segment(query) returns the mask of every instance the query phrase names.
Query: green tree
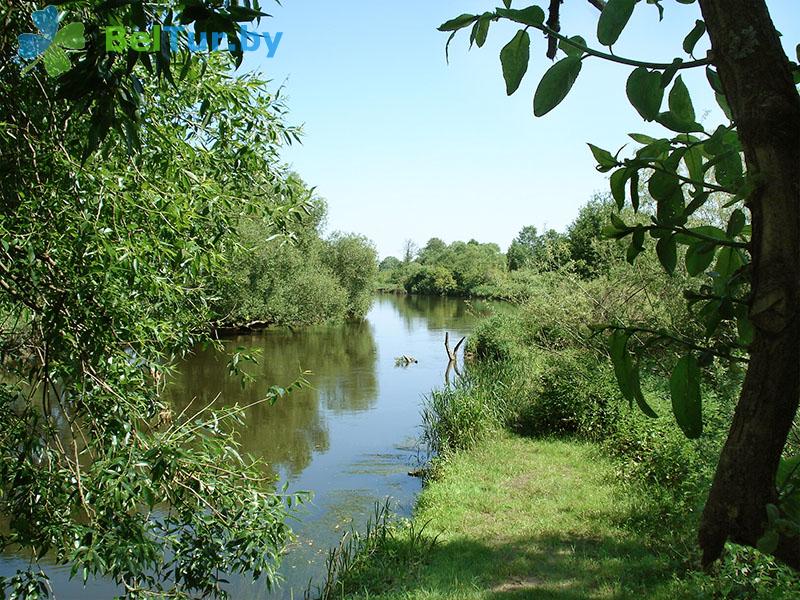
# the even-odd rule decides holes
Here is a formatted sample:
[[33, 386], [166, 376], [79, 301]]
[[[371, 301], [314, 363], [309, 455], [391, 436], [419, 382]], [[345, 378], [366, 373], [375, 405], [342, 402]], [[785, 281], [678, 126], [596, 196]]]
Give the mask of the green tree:
[[[257, 74], [232, 75], [235, 56], [131, 53], [127, 61], [106, 54], [99, 40], [99, 26], [111, 20], [148, 30], [162, 16], [226, 29], [236, 26], [237, 11], [215, 4], [198, 13], [194, 2], [170, 2], [157, 8], [139, 3], [82, 2], [70, 4], [72, 20], [86, 23], [87, 46], [69, 55], [73, 69], [57, 78], [45, 77], [38, 67], [25, 77], [15, 65], [16, 35], [30, 30], [31, 2], [0, 6], [0, 141], [0, 354], [4, 371], [0, 391], [0, 506], [5, 525], [0, 546], [31, 552], [33, 567], [0, 584], [29, 598], [47, 593], [35, 562], [49, 552], [58, 564], [72, 565], [73, 574], [112, 577], [128, 595], [222, 596], [225, 573], [242, 572], [274, 584], [275, 569], [291, 533], [285, 522], [288, 498], [277, 493], [263, 466], [239, 455], [233, 428], [240, 412], [232, 407], [212, 415], [198, 407], [176, 416], [160, 396], [162, 376], [179, 356], [207, 337], [214, 272], [225, 268], [226, 246], [236, 241], [236, 230], [244, 215], [262, 215], [280, 236], [304, 213], [303, 199], [295, 199], [277, 157], [279, 142], [296, 138], [298, 132], [284, 123], [285, 108]], [[277, 401], [283, 390], [261, 391], [259, 402]], [[255, 13], [241, 9], [238, 18]]]
[[439, 238], [433, 237], [426, 244], [419, 252], [417, 258], [421, 264], [436, 264], [447, 249], [447, 244]]
[[609, 200], [602, 197], [596, 197], [582, 207], [577, 217], [568, 228], [567, 234], [571, 258], [574, 262], [576, 270], [584, 277], [593, 277], [600, 273], [603, 268], [601, 255], [596, 245], [603, 240], [603, 228], [609, 221], [612, 210]]
[[[542, 6], [511, 8], [512, 0], [504, 0], [504, 7], [478, 15], [463, 14], [439, 27], [453, 38], [460, 29], [472, 27], [472, 41], [482, 47], [491, 23], [503, 19], [522, 27], [500, 53], [508, 95], [517, 91], [528, 69], [531, 41], [529, 28], [546, 34], [548, 58], [560, 58], [544, 73], [533, 96], [534, 115], [545, 116], [568, 95], [588, 58], [608, 60], [631, 70], [625, 89], [631, 104], [643, 119], [663, 125], [666, 137], [631, 134], [640, 147], [629, 157], [589, 145], [601, 172], [610, 172], [611, 194], [621, 210], [629, 202], [635, 212], [640, 209], [639, 184], [644, 180], [656, 205], [650, 223], [627, 223], [615, 213], [607, 234], [620, 239], [630, 238], [629, 263], [644, 250], [645, 235], [654, 238], [658, 256], [667, 273], [675, 270], [681, 246], [688, 274], [702, 278], [701, 293], [692, 295], [689, 302], [706, 323], [706, 345], [686, 345], [673, 369], [671, 384], [675, 419], [688, 436], [701, 435], [700, 369], [716, 357], [749, 362], [747, 374], [701, 521], [699, 539], [705, 565], [719, 558], [727, 540], [759, 547], [800, 569], [796, 472], [781, 456], [800, 400], [800, 302], [800, 202], [800, 142], [800, 67], [788, 59], [764, 0], [699, 0], [698, 20], [681, 44], [686, 57], [658, 63], [620, 56], [598, 49], [581, 37], [560, 33], [561, 2], [550, 2], [548, 19]], [[642, 393], [638, 372], [627, 345], [634, 329], [613, 324], [610, 350], [622, 394], [654, 417]], [[698, 123], [691, 97], [680, 73], [687, 69], [702, 69], [728, 121], [711, 130]], [[612, 47], [624, 30], [634, 10], [645, 5], [635, 0], [588, 0], [600, 12], [596, 32], [599, 45]], [[728, 195], [733, 211], [724, 229], [712, 225], [692, 226], [689, 219], [714, 193]], [[683, 340], [660, 330], [637, 330], [645, 340], [678, 343]], [[692, 58], [696, 43], [707, 34], [712, 49], [707, 58]], [[740, 338], [732, 347], [719, 341], [721, 330], [737, 326]], [[666, 9], [661, 3], [648, 1], [660, 12]]]
[[451, 270], [444, 266], [438, 265], [424, 266], [419, 269], [414, 271], [406, 280], [404, 286], [409, 293], [427, 295], [448, 295], [458, 292], [458, 286]]
[[339, 280], [347, 295], [347, 307], [349, 316], [359, 318], [365, 316], [372, 302], [372, 294], [378, 270], [377, 255], [376, 249], [370, 240], [360, 235], [337, 232], [326, 243], [326, 248], [323, 254], [323, 261]]
[[398, 269], [402, 267], [403, 262], [393, 256], [388, 256], [381, 261], [379, 265], [379, 271], [393, 271]]
[[512, 242], [507, 252], [507, 262], [509, 271], [515, 271], [530, 266], [533, 258], [538, 238], [538, 232], [535, 226], [524, 226], [518, 235]]
[[571, 260], [570, 247], [568, 239], [565, 235], [560, 233], [553, 229], [548, 229], [541, 235], [537, 239], [532, 258], [532, 265], [540, 271], [547, 271], [556, 270], [568, 264]]

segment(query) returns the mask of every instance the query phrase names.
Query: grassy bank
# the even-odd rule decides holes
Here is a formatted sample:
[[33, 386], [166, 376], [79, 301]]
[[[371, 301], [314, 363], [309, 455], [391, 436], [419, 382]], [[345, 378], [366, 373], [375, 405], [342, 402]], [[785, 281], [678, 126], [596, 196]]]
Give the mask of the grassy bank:
[[[643, 490], [620, 484], [617, 461], [611, 458], [596, 443], [553, 439], [533, 439], [506, 432], [491, 436], [440, 463], [436, 477], [421, 493], [412, 523], [394, 526], [385, 542], [370, 550], [370, 556], [342, 578], [331, 598], [350, 598], [356, 600], [496, 600], [532, 598], [537, 600], [718, 598], [767, 599], [797, 598], [797, 581], [789, 572], [754, 552], [730, 547], [727, 559], [711, 575], [695, 571], [691, 548], [674, 544], [689, 527], [658, 531], [651, 529], [653, 505]], [[419, 531], [424, 527], [425, 542], [420, 542]]]
[[[395, 578], [391, 571], [364, 571], [354, 584], [365, 589], [352, 597], [396, 599], [440, 599], [479, 600], [497, 598], [581, 599], [586, 598], [643, 598], [669, 588], [674, 567], [667, 558], [653, 553], [643, 538], [628, 531], [624, 525], [638, 509], [635, 502], [612, 483], [614, 468], [591, 444], [554, 440], [533, 440], [507, 434], [482, 441], [470, 451], [457, 454], [443, 465], [439, 478], [423, 490], [414, 521], [428, 524], [428, 535], [440, 537], [425, 563]], [[389, 588], [380, 592], [381, 583]]]
[[[800, 597], [799, 576], [755, 550], [729, 545], [724, 558], [709, 573], [701, 572], [696, 529], [739, 389], [742, 370], [716, 360], [703, 370], [703, 436], [688, 440], [674, 420], [665, 366], [676, 359], [671, 347], [647, 346], [640, 354], [644, 395], [658, 417], [652, 419], [622, 399], [603, 339], [587, 326], [614, 315], [625, 322], [678, 323], [690, 340], [697, 325], [684, 317], [679, 280], [667, 278], [647, 262], [634, 272], [620, 270], [587, 282], [566, 272], [537, 275], [533, 296], [516, 310], [492, 316], [479, 324], [467, 344], [475, 358], [457, 385], [432, 392], [423, 413], [425, 442], [436, 455], [412, 522], [414, 548], [429, 548], [418, 539], [423, 526], [428, 540], [439, 540], [431, 551], [411, 551], [407, 529], [400, 523], [351, 570], [338, 574], [337, 598], [432, 599], [537, 598], [706, 598], [759, 600]], [[658, 301], [636, 305], [628, 300], [642, 290]]]

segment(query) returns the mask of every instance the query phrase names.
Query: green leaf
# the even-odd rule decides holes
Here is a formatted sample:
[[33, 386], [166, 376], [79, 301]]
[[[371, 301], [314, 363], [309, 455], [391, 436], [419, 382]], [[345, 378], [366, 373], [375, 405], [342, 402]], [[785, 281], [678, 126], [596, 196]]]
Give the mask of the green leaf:
[[680, 133], [704, 132], [702, 125], [695, 123], [691, 123], [684, 121], [670, 111], [661, 113], [655, 118], [656, 122], [673, 131]]
[[615, 330], [612, 334], [610, 340], [610, 354], [619, 388], [624, 398], [631, 404], [635, 401], [642, 411], [651, 418], [658, 417], [645, 400], [642, 392], [638, 370], [633, 364], [632, 357], [627, 350], [628, 334], [621, 330]]
[[740, 151], [741, 147], [739, 141], [736, 131], [721, 124], [703, 145], [703, 149], [709, 154], [715, 156], [723, 154], [732, 151]]
[[[688, 231], [723, 242], [731, 241], [727, 236], [725, 231], [715, 226], [705, 225], [707, 226], [690, 227]], [[699, 238], [689, 235], [679, 234], [675, 237], [679, 243], [686, 245], [691, 245], [697, 242]], [[707, 193], [702, 196], [703, 201], [707, 200]]]
[[690, 276], [696, 276], [705, 271], [710, 265], [714, 258], [717, 246], [712, 243], [698, 240], [695, 244], [690, 245], [686, 253], [685, 261], [687, 270]]
[[53, 42], [61, 46], [71, 49], [83, 49], [85, 45], [84, 30], [84, 23], [74, 22], [66, 25], [55, 34]]
[[530, 37], [526, 30], [519, 30], [515, 36], [501, 51], [500, 57], [504, 79], [506, 83], [506, 89], [509, 96], [513, 94], [519, 87], [523, 78], [527, 71], [530, 55]]
[[761, 538], [758, 539], [757, 544], [758, 550], [765, 554], [770, 554], [774, 553], [778, 546], [779, 542], [779, 533], [774, 529], [770, 529], [765, 531]]
[[738, 249], [730, 247], [724, 247], [719, 252], [716, 264], [712, 273], [714, 280], [713, 288], [716, 294], [721, 295], [725, 295], [731, 278], [743, 265], [743, 261]]
[[615, 157], [611, 153], [592, 144], [588, 144], [593, 155], [597, 163], [598, 163], [597, 170], [601, 172], [605, 172], [615, 167], [618, 163]]
[[706, 69], [706, 76], [709, 83], [712, 88], [715, 92], [720, 94], [724, 94], [724, 92], [721, 81], [717, 72], [709, 66]]
[[669, 67], [664, 70], [661, 76], [660, 84], [662, 88], [666, 89], [669, 85], [677, 73], [683, 63], [683, 60], [679, 58], [675, 58]]
[[687, 150], [683, 157], [690, 179], [700, 182], [704, 181], [703, 163], [702, 156], [702, 152], [697, 145], [687, 149]]
[[726, 97], [723, 94], [715, 93], [715, 99], [725, 115], [729, 120], [733, 119], [732, 111]]
[[539, 6], [532, 6], [524, 9], [497, 9], [496, 12], [497, 15], [511, 20], [515, 22], [531, 26], [539, 26], [543, 24], [545, 19], [545, 13]]
[[582, 62], [579, 56], [570, 56], [557, 62], [548, 69], [537, 87], [534, 97], [534, 115], [540, 117], [546, 114], [564, 100], [574, 84], [581, 70]]
[[484, 15], [476, 22], [473, 31], [473, 37], [476, 44], [479, 48], [482, 48], [486, 41], [491, 22], [491, 18]]
[[682, 221], [685, 208], [683, 194], [680, 188], [676, 188], [674, 192], [669, 196], [665, 196], [657, 201], [656, 217], [660, 224], [665, 225], [678, 223]]
[[692, 55], [695, 47], [697, 43], [706, 31], [706, 24], [701, 20], [696, 20], [695, 26], [692, 30], [686, 37], [683, 42], [683, 49], [687, 54]]
[[630, 189], [631, 203], [633, 208], [635, 212], [638, 212], [640, 202], [639, 191], [639, 174], [638, 170], [635, 170], [632, 175], [630, 181]]
[[632, 239], [626, 254], [627, 263], [634, 264], [636, 258], [640, 253], [644, 251], [644, 245], [645, 231], [642, 226], [638, 226], [633, 232]]
[[680, 75], [675, 80], [674, 84], [669, 96], [669, 108], [671, 113], [681, 122], [692, 125], [695, 121], [695, 114], [690, 95], [686, 86], [683, 81]]
[[627, 344], [629, 336], [623, 330], [616, 330], [611, 334], [610, 341], [610, 354], [619, 388], [624, 398], [631, 403], [634, 401], [633, 379], [632, 375], [633, 367], [631, 358], [627, 350]]
[[728, 187], [735, 185], [740, 180], [743, 175], [743, 167], [740, 155], [738, 151], [730, 151], [719, 156], [715, 163], [715, 177], [717, 181], [721, 186]]
[[645, 145], [654, 143], [658, 141], [657, 139], [650, 136], [643, 134], [635, 133], [631, 133], [627, 135], [637, 142]]
[[670, 388], [673, 412], [679, 426], [687, 438], [695, 439], [701, 436], [703, 431], [702, 412], [702, 403], [700, 385], [700, 371], [697, 359], [690, 354], [680, 358], [673, 370], [670, 380]]
[[627, 168], [621, 168], [613, 173], [610, 178], [610, 190], [619, 210], [623, 210], [625, 203], [625, 187], [631, 175], [631, 171]]
[[512, 0], [503, 0], [504, 5], [507, 9], [511, 7], [512, 3]]
[[599, 42], [605, 46], [611, 46], [616, 42], [630, 19], [637, 0], [609, 0], [603, 9], [598, 22], [597, 35]]
[[734, 238], [741, 233], [746, 223], [746, 217], [743, 211], [739, 209], [735, 209], [731, 215], [728, 221], [726, 233], [729, 238]]
[[438, 27], [438, 30], [443, 32], [456, 31], [465, 27], [471, 24], [479, 18], [477, 15], [467, 14], [463, 14], [444, 23]]
[[[584, 52], [582, 48], [577, 47], [562, 40], [559, 40], [559, 48], [568, 56], [582, 56]], [[581, 36], [573, 36], [568, 38], [583, 47], [587, 46], [586, 40]]]
[[648, 183], [648, 188], [651, 195], [656, 201], [668, 199], [676, 193], [680, 191], [680, 183], [676, 174], [662, 171], [656, 171], [651, 177]]
[[669, 139], [660, 139], [639, 149], [636, 153], [637, 158], [649, 160], [661, 160], [666, 153], [671, 149], [671, 144]]
[[626, 86], [627, 97], [633, 106], [645, 120], [652, 121], [658, 116], [665, 92], [661, 85], [661, 77], [657, 72], [649, 70], [643, 67], [639, 67], [632, 72], [627, 81]]
[[671, 275], [673, 274], [677, 265], [677, 245], [674, 234], [669, 236], [660, 238], [656, 245], [656, 252], [660, 262], [667, 273]]

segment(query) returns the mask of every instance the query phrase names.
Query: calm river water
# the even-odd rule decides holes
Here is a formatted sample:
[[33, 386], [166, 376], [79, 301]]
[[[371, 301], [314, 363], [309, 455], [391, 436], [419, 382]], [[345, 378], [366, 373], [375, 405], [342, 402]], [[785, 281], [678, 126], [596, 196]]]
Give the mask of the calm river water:
[[[342, 532], [352, 524], [362, 528], [377, 502], [390, 497], [397, 513], [408, 515], [421, 482], [406, 473], [417, 465], [421, 451], [418, 447], [421, 406], [425, 393], [444, 384], [447, 360], [443, 345], [445, 330], [455, 339], [468, 334], [479, 316], [491, 311], [497, 305], [453, 299], [394, 296], [378, 296], [365, 322], [290, 330], [275, 329], [256, 334], [233, 337], [225, 343], [231, 349], [242, 347], [260, 350], [259, 365], [250, 371], [257, 379], [243, 390], [238, 380], [228, 377], [225, 356], [210, 350], [200, 350], [181, 365], [180, 372], [168, 391], [178, 412], [192, 399], [201, 407], [220, 395], [218, 405], [247, 404], [260, 398], [270, 385], [288, 386], [307, 368], [311, 387], [295, 392], [273, 406], [261, 405], [249, 409], [241, 439], [243, 450], [263, 459], [290, 491], [313, 491], [313, 499], [300, 509], [299, 519], [291, 524], [299, 538], [283, 561], [281, 572], [285, 580], [280, 589], [268, 595], [263, 585], [233, 579], [230, 590], [234, 599], [301, 599], [309, 579], [321, 576], [328, 548], [336, 544]], [[52, 567], [49, 572], [57, 600], [106, 600], [118, 593], [111, 584], [90, 581], [87, 587], [68, 579], [68, 568]], [[0, 556], [0, 576], [25, 567], [27, 561], [11, 555]], [[419, 362], [404, 368], [395, 366], [395, 357], [405, 354], [417, 358]]]

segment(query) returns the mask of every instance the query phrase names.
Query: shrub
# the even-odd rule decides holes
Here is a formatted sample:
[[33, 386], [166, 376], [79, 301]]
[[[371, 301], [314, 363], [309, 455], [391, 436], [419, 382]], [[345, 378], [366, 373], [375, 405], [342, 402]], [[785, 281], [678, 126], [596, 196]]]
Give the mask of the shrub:
[[468, 341], [468, 348], [479, 360], [488, 361], [507, 361], [518, 358], [526, 353], [524, 336], [519, 329], [525, 325], [517, 314], [497, 313], [487, 319], [480, 321], [474, 330]]
[[565, 435], [574, 434], [589, 439], [599, 440], [612, 430], [620, 413], [621, 401], [612, 370], [591, 351], [569, 350], [542, 353], [533, 361], [523, 382], [515, 382], [510, 387], [519, 392], [512, 392], [526, 397], [517, 399], [514, 404], [517, 408], [515, 429], [530, 435]]
[[442, 266], [423, 266], [412, 273], [405, 282], [405, 288], [410, 293], [426, 295], [449, 295], [457, 291], [457, 286], [456, 281], [451, 270]]
[[507, 363], [483, 363], [473, 365], [455, 385], [431, 392], [423, 408], [423, 439], [432, 453], [441, 454], [469, 448], [486, 435], [505, 425], [508, 420], [508, 415], [512, 413], [511, 397], [508, 393], [508, 381], [513, 381], [515, 365]]

